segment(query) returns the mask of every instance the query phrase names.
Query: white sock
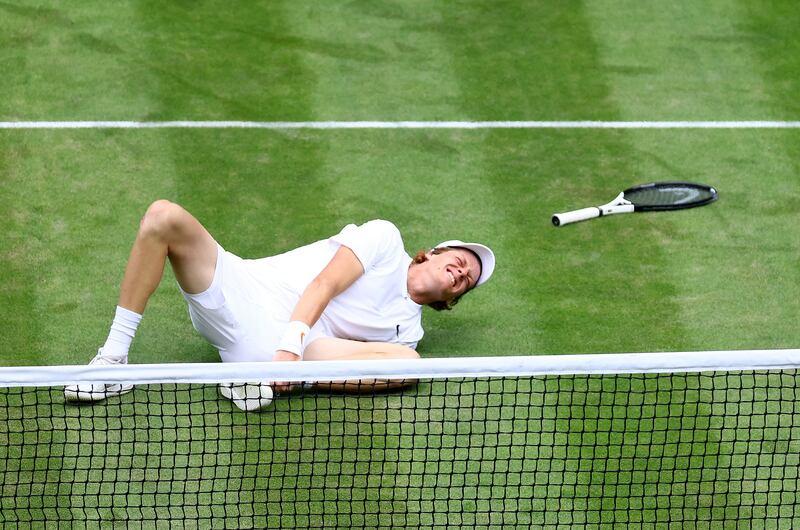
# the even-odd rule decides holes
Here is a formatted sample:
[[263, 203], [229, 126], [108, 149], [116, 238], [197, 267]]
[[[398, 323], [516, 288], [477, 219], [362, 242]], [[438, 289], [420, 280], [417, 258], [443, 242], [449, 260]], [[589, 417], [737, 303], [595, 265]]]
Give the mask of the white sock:
[[117, 306], [115, 315], [107, 340], [103, 347], [103, 356], [106, 356], [121, 359], [127, 357], [129, 349], [142, 318], [142, 315], [118, 306]]

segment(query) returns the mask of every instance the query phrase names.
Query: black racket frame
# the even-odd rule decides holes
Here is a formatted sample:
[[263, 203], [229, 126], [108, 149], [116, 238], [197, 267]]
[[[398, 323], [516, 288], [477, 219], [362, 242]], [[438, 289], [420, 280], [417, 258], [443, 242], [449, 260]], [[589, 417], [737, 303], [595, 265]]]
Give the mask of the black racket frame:
[[701, 184], [681, 181], [660, 181], [651, 183], [634, 186], [623, 191], [623, 196], [627, 199], [628, 192], [640, 191], [650, 189], [656, 189], [662, 187], [684, 187], [699, 190], [710, 193], [710, 196], [700, 200], [687, 203], [662, 205], [638, 205], [631, 201], [636, 212], [655, 211], [663, 211], [685, 209], [697, 207], [709, 204], [717, 200], [718, 196], [717, 190], [713, 187]]

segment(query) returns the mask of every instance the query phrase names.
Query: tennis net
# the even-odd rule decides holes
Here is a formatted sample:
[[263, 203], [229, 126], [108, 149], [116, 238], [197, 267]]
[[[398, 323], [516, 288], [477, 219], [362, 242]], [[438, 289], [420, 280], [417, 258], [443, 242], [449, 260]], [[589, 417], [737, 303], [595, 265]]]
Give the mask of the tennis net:
[[[58, 527], [199, 528], [592, 528], [791, 528], [800, 525], [798, 490], [800, 454], [799, 350], [438, 359], [408, 361], [206, 364], [0, 368], [0, 524], [3, 528]], [[220, 396], [218, 382], [305, 381], [258, 412], [244, 412], [232, 401]], [[91, 404], [65, 402], [63, 385], [81, 381], [136, 384], [132, 392]], [[348, 381], [352, 392], [360, 380], [362, 394], [337, 392], [335, 381]], [[373, 392], [384, 381], [407, 381], [403, 388]]]

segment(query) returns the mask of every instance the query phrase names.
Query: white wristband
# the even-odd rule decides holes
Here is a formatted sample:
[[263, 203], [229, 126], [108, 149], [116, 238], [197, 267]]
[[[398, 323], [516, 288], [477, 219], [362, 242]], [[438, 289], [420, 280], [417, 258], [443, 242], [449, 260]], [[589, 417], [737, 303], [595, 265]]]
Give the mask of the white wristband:
[[291, 321], [288, 325], [279, 344], [277, 349], [291, 352], [297, 355], [302, 359], [305, 345], [305, 339], [310, 332], [310, 327], [306, 324], [300, 321]]

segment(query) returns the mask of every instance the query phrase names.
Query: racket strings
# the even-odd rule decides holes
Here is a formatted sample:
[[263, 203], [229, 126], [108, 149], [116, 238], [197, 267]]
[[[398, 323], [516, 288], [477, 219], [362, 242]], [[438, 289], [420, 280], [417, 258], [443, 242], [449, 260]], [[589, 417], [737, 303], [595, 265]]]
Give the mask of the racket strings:
[[624, 197], [638, 207], [671, 207], [675, 208], [688, 207], [712, 201], [715, 195], [713, 190], [699, 187], [683, 185], [666, 185], [662, 185], [634, 188], [625, 192]]

